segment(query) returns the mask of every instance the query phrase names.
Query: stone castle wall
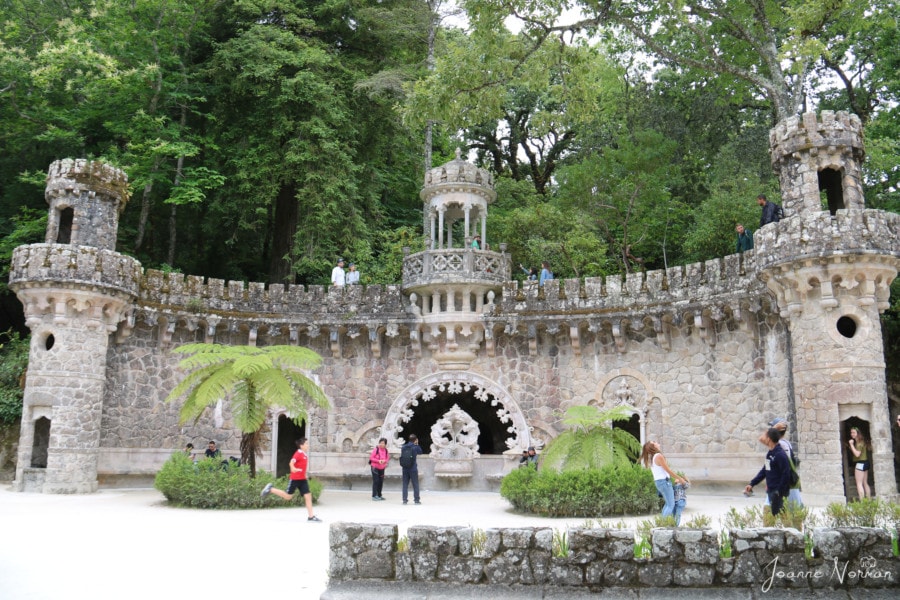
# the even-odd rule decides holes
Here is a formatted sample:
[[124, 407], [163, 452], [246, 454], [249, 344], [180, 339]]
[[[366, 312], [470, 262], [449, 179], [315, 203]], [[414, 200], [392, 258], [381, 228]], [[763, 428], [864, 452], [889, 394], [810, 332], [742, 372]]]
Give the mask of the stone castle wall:
[[[532, 429], [530, 442], [544, 444], [561, 432], [560, 415], [569, 406], [594, 403], [606, 407], [621, 402], [615, 393], [625, 381], [630, 389], [629, 405], [644, 415], [645, 439], [659, 439], [676, 465], [698, 479], [747, 479], [747, 459], [759, 463], [755, 439], [763, 423], [759, 418], [787, 414], [787, 365], [783, 325], [763, 297], [751, 310], [746, 288], [755, 285], [739, 255], [723, 259], [625, 278], [613, 277], [549, 282], [541, 292], [533, 284], [509, 282], [486, 318], [494, 323], [490, 352], [483, 350], [468, 372], [503, 389]], [[427, 347], [414, 344], [415, 321], [403, 309], [398, 286], [331, 288], [245, 284], [148, 271], [141, 285], [141, 297], [132, 317], [130, 334], [110, 349], [101, 441], [107, 469], [134, 468], [151, 472], [173, 451], [189, 441], [216, 439], [227, 454], [236, 452], [238, 438], [226, 412], [183, 427], [177, 424], [177, 407], [162, 403], [181, 376], [171, 349], [183, 343], [205, 341], [232, 344], [301, 344], [323, 354], [325, 364], [315, 373], [332, 405], [332, 410], [312, 412], [308, 429], [321, 473], [362, 472], [360, 457], [379, 436], [386, 415], [404, 394], [434, 373]], [[513, 467], [520, 448], [484, 467], [492, 475]], [[621, 307], [625, 297], [633, 308]]]

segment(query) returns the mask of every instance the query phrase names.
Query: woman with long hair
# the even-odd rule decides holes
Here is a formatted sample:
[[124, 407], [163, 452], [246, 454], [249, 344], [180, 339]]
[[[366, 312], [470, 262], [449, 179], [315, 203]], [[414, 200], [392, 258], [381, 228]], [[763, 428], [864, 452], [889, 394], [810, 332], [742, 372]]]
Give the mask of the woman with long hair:
[[673, 482], [681, 484], [687, 483], [687, 479], [681, 477], [671, 470], [662, 452], [659, 442], [649, 441], [644, 444], [640, 460], [645, 468], [650, 468], [653, 474], [656, 487], [660, 495], [664, 500], [664, 505], [661, 513], [663, 517], [674, 516], [675, 504]]
[[848, 443], [852, 455], [851, 459], [854, 465], [855, 480], [859, 498], [871, 497], [871, 491], [868, 482], [868, 472], [871, 466], [870, 457], [870, 444], [863, 433], [856, 426], [850, 429], [850, 439]]

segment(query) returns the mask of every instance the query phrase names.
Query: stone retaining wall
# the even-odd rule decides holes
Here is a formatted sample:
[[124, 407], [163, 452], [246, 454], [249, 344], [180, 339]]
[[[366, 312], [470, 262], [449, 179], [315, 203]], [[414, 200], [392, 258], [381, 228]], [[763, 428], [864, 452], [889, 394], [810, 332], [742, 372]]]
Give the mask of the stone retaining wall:
[[635, 531], [622, 529], [568, 529], [569, 554], [565, 557], [554, 556], [553, 528], [523, 528], [491, 529], [478, 533], [471, 527], [412, 526], [408, 530], [408, 550], [397, 552], [398, 525], [346, 523], [334, 523], [330, 530], [330, 586], [349, 581], [440, 583], [450, 585], [505, 585], [585, 588], [738, 587], [759, 586], [764, 592], [776, 587], [797, 590], [900, 587], [900, 558], [893, 556], [891, 536], [883, 530], [863, 528], [816, 529], [811, 533], [812, 558], [807, 558], [805, 536], [795, 529], [767, 528], [729, 531], [733, 556], [721, 559], [717, 532], [711, 529], [654, 529], [651, 533], [652, 558], [634, 558]]

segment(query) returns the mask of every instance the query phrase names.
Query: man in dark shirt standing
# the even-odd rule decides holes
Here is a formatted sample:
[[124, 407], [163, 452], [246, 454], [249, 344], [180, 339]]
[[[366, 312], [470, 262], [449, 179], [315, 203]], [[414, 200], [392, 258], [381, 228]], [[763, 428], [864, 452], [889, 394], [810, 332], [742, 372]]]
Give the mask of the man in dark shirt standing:
[[408, 439], [408, 442], [401, 447], [401, 455], [399, 460], [402, 471], [402, 503], [407, 505], [409, 484], [412, 483], [415, 504], [421, 504], [418, 476], [417, 463], [417, 457], [424, 452], [419, 445], [417, 435], [411, 434]]
[[745, 488], [745, 494], [750, 494], [754, 486], [765, 479], [767, 493], [770, 503], [773, 516], [778, 515], [783, 509], [784, 501], [790, 493], [791, 479], [790, 474], [791, 470], [789, 460], [783, 449], [779, 444], [780, 436], [779, 430], [775, 428], [770, 428], [761, 434], [758, 440], [768, 448], [764, 466]]
[[762, 210], [760, 222], [760, 228], [770, 223], [778, 222], [780, 218], [780, 207], [774, 203], [768, 201], [766, 196], [761, 194], [757, 197], [757, 201]]

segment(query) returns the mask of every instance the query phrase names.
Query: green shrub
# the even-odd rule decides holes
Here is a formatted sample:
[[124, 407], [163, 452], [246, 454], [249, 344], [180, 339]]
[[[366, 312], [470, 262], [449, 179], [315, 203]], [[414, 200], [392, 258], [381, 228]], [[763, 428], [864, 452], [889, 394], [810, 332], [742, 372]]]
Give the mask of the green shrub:
[[[250, 478], [249, 466], [235, 464], [223, 465], [222, 460], [205, 458], [195, 463], [183, 452], [176, 452], [163, 466], [155, 478], [155, 487], [175, 506], [196, 508], [235, 509], [251, 509], [269, 507], [285, 507], [295, 505], [304, 506], [304, 498], [297, 493], [289, 503], [275, 497], [260, 499], [260, 492], [266, 484], [271, 482], [285, 490], [288, 484], [287, 476], [276, 479], [270, 474], [262, 471], [258, 472], [256, 478]], [[317, 503], [324, 487], [318, 481], [309, 480], [313, 502]]]
[[877, 498], [862, 498], [857, 501], [848, 503], [832, 503], [827, 506], [824, 512], [825, 518], [830, 521], [829, 525], [833, 527], [866, 527], [881, 528], [891, 532], [900, 520], [900, 504], [884, 501]]
[[650, 471], [637, 465], [612, 465], [599, 469], [590, 469], [560, 473], [550, 469], [519, 468], [504, 477], [501, 483], [501, 495], [520, 511], [558, 517], [599, 517], [609, 515], [644, 514], [658, 510], [658, 497]]

